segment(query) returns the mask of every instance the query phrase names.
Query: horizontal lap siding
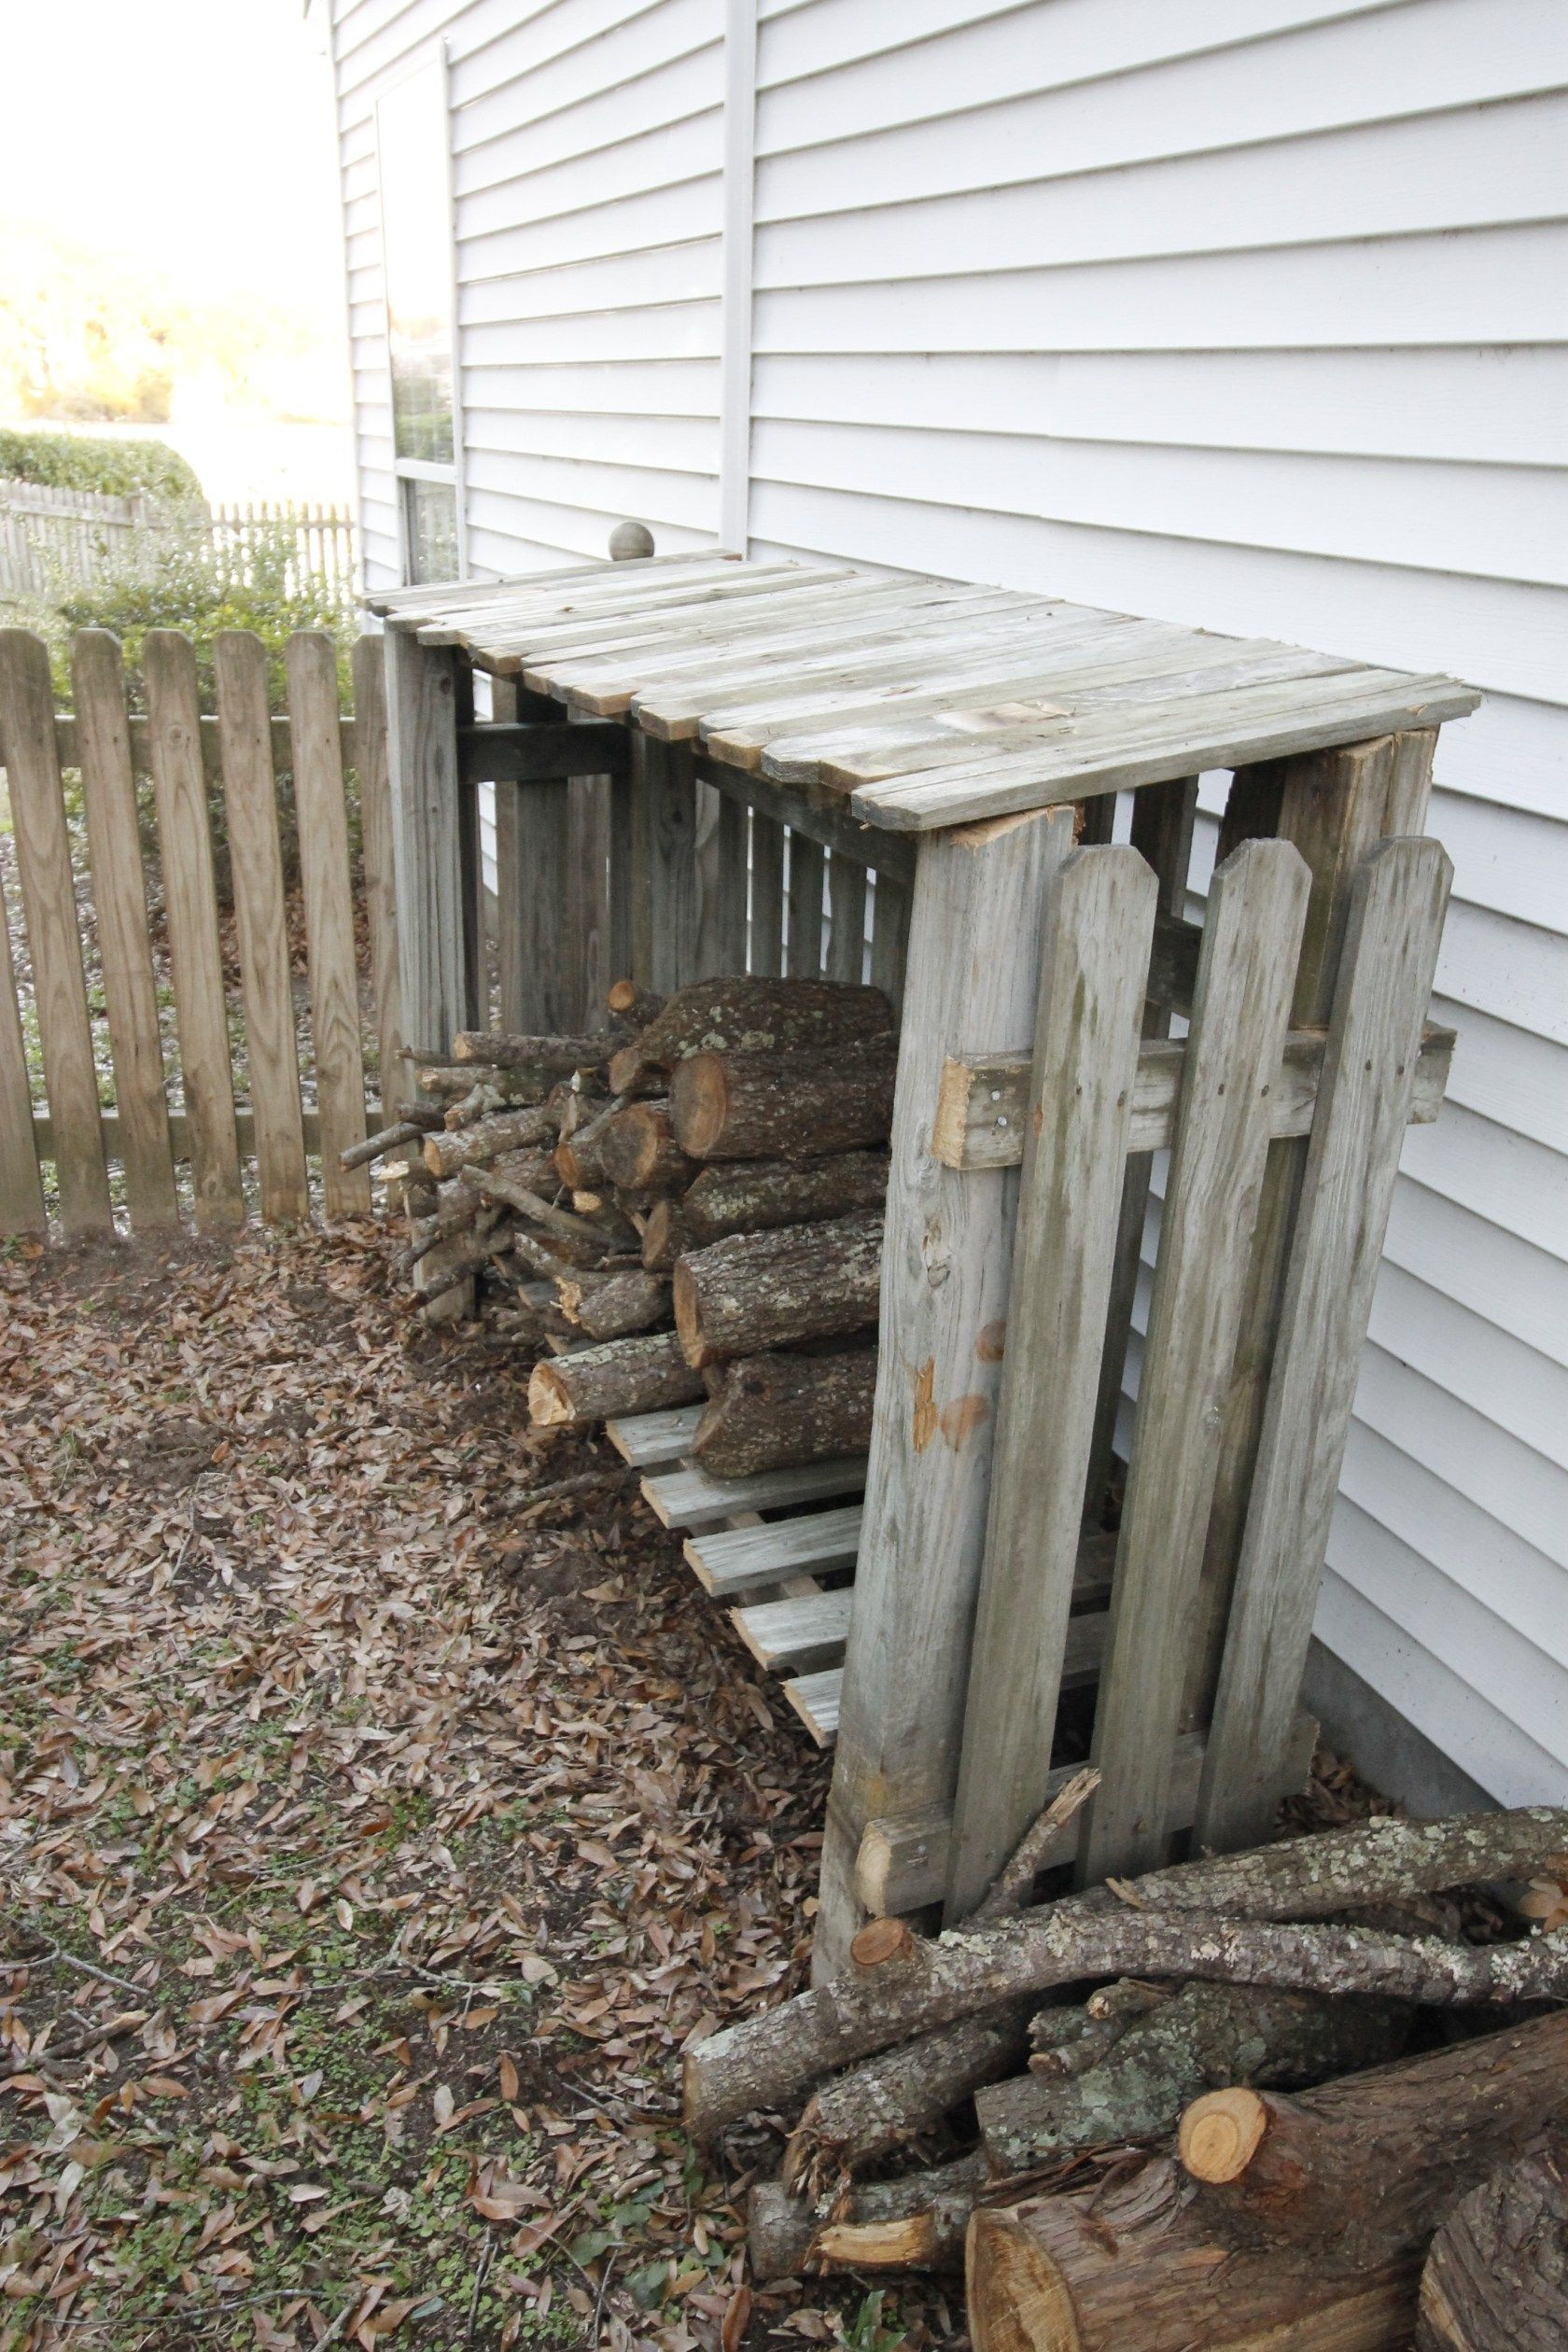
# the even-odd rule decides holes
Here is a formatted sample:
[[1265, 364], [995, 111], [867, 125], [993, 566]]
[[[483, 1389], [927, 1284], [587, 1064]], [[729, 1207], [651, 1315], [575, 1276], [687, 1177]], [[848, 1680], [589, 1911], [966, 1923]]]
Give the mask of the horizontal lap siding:
[[392, 472], [373, 116], [374, 99], [440, 37], [447, 43], [455, 224], [455, 263], [469, 567], [496, 576], [606, 553], [609, 530], [627, 515], [648, 522], [663, 553], [711, 542], [717, 522], [722, 22], [721, 0], [562, 0], [532, 8], [515, 0], [363, 0], [337, 3], [335, 17], [349, 314], [368, 579], [374, 584], [397, 578], [396, 494]]
[[[1489, 694], [1478, 715], [1444, 734], [1432, 819], [1457, 868], [1435, 1011], [1460, 1033], [1445, 1117], [1408, 1137], [1331, 1542], [1320, 1636], [1484, 1786], [1511, 1800], [1562, 1796], [1568, 1771], [1568, 743], [1562, 647], [1568, 640], [1567, 17], [1549, 0], [1413, 0], [1384, 7], [1232, 0], [1175, 11], [1159, 0], [1045, 0], [1004, 8], [955, 0], [763, 0], [759, 37], [751, 516], [753, 545], [1003, 582], [1467, 678]], [[1205, 778], [1193, 881], [1206, 887], [1225, 778]]]

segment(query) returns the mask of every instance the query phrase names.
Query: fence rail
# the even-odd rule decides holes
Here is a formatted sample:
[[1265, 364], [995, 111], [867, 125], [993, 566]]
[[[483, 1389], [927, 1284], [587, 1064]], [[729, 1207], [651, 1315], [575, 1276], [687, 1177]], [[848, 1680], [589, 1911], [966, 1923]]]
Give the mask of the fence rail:
[[[0, 753], [13, 812], [21, 920], [0, 920], [0, 1236], [49, 1231], [44, 1169], [53, 1166], [60, 1225], [68, 1239], [106, 1231], [113, 1223], [111, 1166], [135, 1229], [168, 1227], [181, 1214], [176, 1169], [186, 1166], [197, 1229], [220, 1232], [244, 1223], [253, 1200], [264, 1222], [294, 1222], [310, 1209], [309, 1155], [320, 1153], [320, 1193], [329, 1216], [369, 1207], [368, 1175], [340, 1169], [338, 1153], [366, 1135], [366, 1069], [343, 768], [358, 773], [370, 943], [370, 1014], [385, 1078], [400, 1065], [381, 641], [365, 638], [355, 651], [353, 720], [339, 716], [334, 640], [324, 631], [297, 632], [287, 645], [288, 720], [268, 714], [265, 650], [250, 632], [226, 632], [216, 640], [217, 719], [199, 713], [194, 649], [179, 631], [149, 631], [144, 652], [146, 719], [131, 718], [119, 642], [105, 630], [78, 631], [72, 644], [73, 712], [55, 712], [46, 647], [30, 632], [0, 629]], [[290, 766], [308, 965], [308, 1014], [295, 1002], [276, 764]], [[232, 889], [235, 985], [227, 986], [211, 822], [215, 785], [220, 786]], [[150, 847], [162, 889], [156, 920], [150, 913], [136, 781], [150, 775], [155, 813]], [[74, 839], [63, 779], [79, 770], [83, 838]], [[101, 973], [105, 1022], [95, 1037], [88, 972]], [[173, 1036], [160, 1028], [160, 987], [173, 1001]], [[35, 1101], [29, 1032], [41, 1063], [43, 1101]], [[84, 922], [77, 880], [86, 885], [91, 923]], [[112, 1070], [112, 1104], [103, 1104], [105, 1071]], [[256, 1182], [247, 1185], [242, 1163], [255, 1157]], [[18, 962], [32, 985], [18, 996]]]
[[207, 549], [234, 576], [248, 580], [262, 556], [274, 560], [280, 545], [285, 551], [285, 587], [295, 594], [318, 581], [345, 595], [355, 583], [354, 518], [345, 511], [317, 503], [255, 502], [175, 505], [142, 495], [121, 496], [15, 481], [0, 481], [0, 597], [45, 596], [152, 566], [173, 542]]

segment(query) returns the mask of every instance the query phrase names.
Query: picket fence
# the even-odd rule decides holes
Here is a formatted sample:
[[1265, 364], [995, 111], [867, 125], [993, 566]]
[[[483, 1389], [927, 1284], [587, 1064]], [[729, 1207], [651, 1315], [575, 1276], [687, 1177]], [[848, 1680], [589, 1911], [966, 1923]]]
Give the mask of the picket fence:
[[[370, 1207], [368, 1172], [341, 1169], [338, 1155], [367, 1135], [366, 1071], [344, 770], [357, 772], [361, 813], [370, 1010], [383, 1075], [401, 1070], [384, 671], [377, 637], [355, 647], [353, 716], [340, 715], [335, 644], [327, 632], [300, 631], [287, 643], [287, 715], [269, 714], [264, 648], [250, 632], [228, 632], [216, 640], [217, 716], [201, 713], [194, 648], [180, 631], [149, 631], [144, 646], [143, 717], [130, 708], [119, 642], [105, 630], [81, 630], [72, 643], [73, 710], [56, 713], [46, 646], [34, 634], [0, 629], [0, 749], [14, 830], [20, 904], [0, 926], [0, 1237], [49, 1232], [44, 1169], [51, 1168], [59, 1229], [70, 1239], [106, 1234], [114, 1225], [110, 1169], [119, 1170], [123, 1209], [135, 1231], [172, 1227], [181, 1217], [180, 1169], [197, 1231], [232, 1230], [253, 1206], [269, 1224], [300, 1221], [313, 1205], [309, 1157], [319, 1157], [319, 1199], [329, 1218]], [[291, 974], [279, 770], [290, 773], [308, 957], [309, 1023], [297, 1019]], [[239, 988], [227, 990], [209, 797], [219, 790], [226, 819]], [[114, 1089], [103, 1104], [83, 954], [85, 923], [92, 925]], [[151, 776], [154, 813], [151, 858], [161, 887], [150, 906], [136, 801], [138, 776]], [[86, 837], [80, 906], [64, 777], [78, 771]], [[34, 1017], [46, 1101], [33, 1101], [24, 1010]], [[165, 971], [173, 996], [174, 1039], [161, 1037], [157, 979]], [[29, 1000], [19, 999], [12, 928], [32, 981]], [[231, 1040], [243, 1037], [247, 1082], [238, 1085]]]
[[150, 567], [173, 539], [207, 548], [233, 577], [248, 580], [259, 551], [287, 547], [285, 585], [290, 594], [303, 593], [315, 581], [345, 599], [354, 587], [354, 527], [351, 514], [331, 506], [268, 501], [203, 505], [174, 505], [142, 495], [121, 496], [15, 481], [0, 481], [0, 598], [46, 596]]

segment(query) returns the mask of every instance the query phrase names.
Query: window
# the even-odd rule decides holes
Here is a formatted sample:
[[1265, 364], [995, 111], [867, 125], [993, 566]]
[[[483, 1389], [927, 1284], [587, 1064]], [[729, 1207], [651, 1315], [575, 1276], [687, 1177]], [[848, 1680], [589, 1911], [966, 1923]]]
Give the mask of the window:
[[410, 582], [455, 578], [462, 573], [458, 447], [455, 421], [448, 127], [444, 58], [436, 54], [424, 68], [388, 91], [376, 103], [390, 397], [404, 577]]

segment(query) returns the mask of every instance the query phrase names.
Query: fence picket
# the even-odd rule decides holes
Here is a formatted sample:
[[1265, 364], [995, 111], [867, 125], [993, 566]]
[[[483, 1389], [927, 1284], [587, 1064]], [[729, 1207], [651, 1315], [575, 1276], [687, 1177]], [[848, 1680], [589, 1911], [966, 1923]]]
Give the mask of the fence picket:
[[80, 771], [115, 1081], [118, 1136], [132, 1221], [139, 1229], [177, 1225], [178, 1211], [140, 843], [121, 649], [107, 630], [77, 631], [72, 643], [72, 674]]
[[870, 970], [871, 983], [882, 988], [896, 1007], [902, 1005], [912, 896], [907, 887], [884, 870], [877, 870], [875, 878]]
[[159, 821], [176, 1021], [193, 1178], [196, 1224], [199, 1231], [220, 1231], [244, 1220], [210, 825], [201, 749], [195, 659], [191, 642], [178, 631], [149, 630], [143, 644], [149, 750]]
[[367, 1137], [348, 845], [340, 738], [335, 645], [328, 632], [295, 632], [286, 651], [295, 763], [294, 777], [307, 930], [325, 1206], [329, 1216], [362, 1212], [371, 1207], [370, 1175], [364, 1167], [344, 1171], [338, 1155]]
[[390, 794], [386, 745], [385, 665], [381, 639], [367, 636], [357, 641], [351, 656], [355, 714], [355, 758], [360, 795], [363, 871], [378, 1056], [380, 1100], [389, 1118], [406, 1097], [408, 1083], [403, 1062]]
[[828, 879], [830, 924], [825, 970], [828, 977], [839, 981], [860, 983], [863, 975], [866, 892], [866, 870], [862, 865], [835, 852], [830, 860]]
[[267, 695], [266, 653], [259, 637], [247, 631], [227, 631], [215, 637], [214, 657], [231, 870], [244, 995], [250, 1088], [262, 1216], [273, 1224], [303, 1220], [309, 1206], [282, 862]]
[[1081, 1529], [1081, 1505], [1114, 1250], [1141, 1020], [1158, 890], [1153, 873], [1129, 845], [1075, 849], [1047, 885], [1036, 1038], [1016, 1224], [988, 1514], [965, 1714], [948, 1889], [948, 1916], [962, 1920], [982, 1897], [1043, 1803]]
[[1199, 1797], [1197, 1835], [1223, 1851], [1269, 1832], [1282, 1750], [1281, 1715], [1293, 1707], [1304, 1667], [1359, 1371], [1451, 879], [1450, 861], [1435, 839], [1387, 839], [1366, 857], [1352, 884], [1348, 926], [1288, 1267], [1279, 1333]]
[[29, 1079], [4, 899], [0, 893], [0, 1239], [14, 1235], [47, 1234], [47, 1213], [35, 1140]]
[[1224, 1399], [1233, 1362], [1270, 1131], [1270, 1097], [1285, 1037], [1309, 887], [1309, 868], [1290, 843], [1263, 839], [1239, 846], [1217, 871], [1210, 889], [1141, 1377], [1092, 1755], [1101, 1774], [1083, 1841], [1083, 1872], [1091, 1879], [1157, 1867], [1166, 1844], [1166, 1785], [1193, 1645], [1196, 1604], [1222, 1439]]
[[751, 882], [749, 944], [749, 971], [756, 975], [777, 977], [782, 973], [784, 838], [782, 827], [770, 817], [754, 811], [751, 832]]
[[0, 630], [0, 745], [7, 774], [49, 1109], [54, 1127], [63, 1225], [73, 1238], [113, 1229], [106, 1167], [99, 1126], [99, 1106], [62, 783], [54, 739], [53, 698], [47, 651], [41, 641], [22, 630]]
[[790, 833], [786, 966], [789, 976], [816, 977], [821, 973], [822, 906], [825, 858], [821, 846], [792, 827]]

